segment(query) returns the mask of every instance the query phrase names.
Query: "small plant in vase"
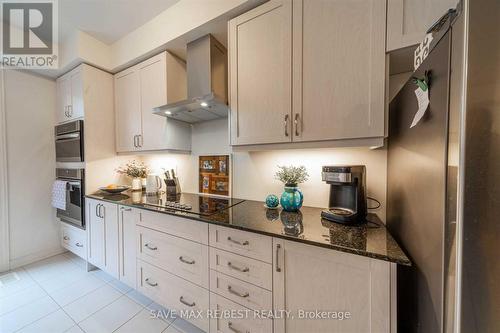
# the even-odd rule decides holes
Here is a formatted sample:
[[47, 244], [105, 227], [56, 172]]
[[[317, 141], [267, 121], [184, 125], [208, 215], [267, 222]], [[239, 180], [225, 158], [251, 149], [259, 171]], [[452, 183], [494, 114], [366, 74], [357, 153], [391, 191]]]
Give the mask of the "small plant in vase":
[[303, 200], [303, 195], [299, 188], [298, 189], [298, 184], [302, 183], [308, 180], [309, 174], [304, 166], [294, 167], [296, 166], [278, 166], [278, 170], [275, 175], [276, 179], [284, 183], [284, 191], [281, 196], [280, 203], [284, 210], [290, 212], [295, 212], [299, 210], [302, 206]]
[[136, 191], [137, 190], [142, 190], [142, 179], [146, 178], [147, 174], [148, 174], [149, 170], [143, 162], [139, 162], [135, 160], [131, 160], [133, 161], [129, 162], [124, 166], [117, 169], [117, 173], [125, 175], [132, 178], [132, 190]]

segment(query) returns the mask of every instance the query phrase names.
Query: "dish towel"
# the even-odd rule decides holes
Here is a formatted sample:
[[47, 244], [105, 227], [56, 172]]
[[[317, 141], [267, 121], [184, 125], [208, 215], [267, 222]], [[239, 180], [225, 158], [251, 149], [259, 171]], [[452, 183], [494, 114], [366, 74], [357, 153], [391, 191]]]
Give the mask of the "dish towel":
[[55, 180], [53, 184], [52, 191], [52, 205], [55, 209], [56, 208], [63, 210], [66, 210], [66, 195], [67, 181], [59, 180]]

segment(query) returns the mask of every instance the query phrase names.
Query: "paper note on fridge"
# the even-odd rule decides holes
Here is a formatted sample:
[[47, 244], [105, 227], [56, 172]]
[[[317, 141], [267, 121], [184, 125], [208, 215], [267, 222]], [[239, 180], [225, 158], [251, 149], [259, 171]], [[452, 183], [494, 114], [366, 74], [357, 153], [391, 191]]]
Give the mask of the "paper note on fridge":
[[416, 99], [417, 97], [418, 106], [418, 110], [414, 117], [414, 118], [410, 127], [411, 128], [418, 124], [425, 114], [428, 108], [429, 104], [429, 89], [423, 90], [422, 88], [418, 87], [415, 91]]

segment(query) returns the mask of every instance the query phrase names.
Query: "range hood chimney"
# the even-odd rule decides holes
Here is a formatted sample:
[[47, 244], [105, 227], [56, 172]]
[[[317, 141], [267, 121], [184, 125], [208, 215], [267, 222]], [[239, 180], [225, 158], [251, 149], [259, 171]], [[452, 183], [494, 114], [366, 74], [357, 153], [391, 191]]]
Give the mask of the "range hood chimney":
[[153, 109], [153, 113], [162, 116], [190, 123], [195, 123], [227, 117], [228, 113], [227, 82], [227, 52], [224, 46], [211, 35], [209, 34], [187, 44], [187, 65], [188, 99], [181, 101], [167, 104]]

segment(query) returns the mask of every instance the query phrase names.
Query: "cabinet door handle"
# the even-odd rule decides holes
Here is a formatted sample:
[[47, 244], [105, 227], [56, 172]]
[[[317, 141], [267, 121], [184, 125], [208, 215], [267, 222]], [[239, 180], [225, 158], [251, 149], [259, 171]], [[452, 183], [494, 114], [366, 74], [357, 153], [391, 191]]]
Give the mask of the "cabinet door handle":
[[232, 294], [236, 295], [240, 297], [245, 298], [249, 297], [249, 293], [248, 292], [244, 293], [240, 293], [234, 290], [233, 290], [231, 286], [228, 286], [227, 288], [228, 292], [230, 292]]
[[137, 135], [134, 135], [133, 138], [133, 144], [136, 149], [137, 147], [137, 142], [136, 138], [137, 140]]
[[299, 124], [299, 118], [301, 116], [297, 113], [296, 112], [294, 121], [295, 129], [295, 136], [299, 136], [300, 135], [299, 132], [299, 128], [298, 130]]
[[152, 246], [148, 243], [147, 243], [143, 246], [145, 247], [149, 249], [149, 250], [156, 251], [157, 249], [157, 247], [156, 246]]
[[289, 136], [288, 129], [288, 123], [289, 115], [287, 115], [289, 114], [285, 115], [284, 121], [284, 125], [285, 135], [287, 137]]
[[[101, 204], [100, 203], [99, 212], [100, 216], [98, 217], [102, 218], [105, 218], [105, 206]], [[102, 214], [101, 211], [101, 207], [102, 209]]]
[[73, 105], [68, 105], [68, 114], [69, 116], [67, 117], [71, 117], [73, 113], [72, 106]]
[[194, 307], [196, 304], [195, 302], [189, 303], [184, 300], [183, 296], [181, 296], [179, 300], [181, 303], [185, 305], [190, 307]]
[[182, 255], [181, 257], [180, 255], [179, 260], [182, 262], [186, 264], [192, 265], [195, 264], [195, 260], [193, 260], [189, 261], [184, 259]]
[[251, 333], [248, 331], [242, 331], [237, 329], [233, 327], [233, 323], [232, 322], [228, 322], [227, 326], [229, 327], [227, 328], [233, 332], [238, 333]]
[[99, 212], [99, 208], [100, 204], [97, 204], [95, 208], [95, 213], [97, 217], [100, 217]]
[[68, 116], [68, 107], [66, 106], [64, 106], [64, 113], [67, 118]]
[[230, 261], [229, 263], [228, 261], [227, 266], [230, 268], [234, 270], [236, 270], [244, 273], [249, 272], [249, 268], [247, 267], [242, 268], [237, 266], [234, 266]]
[[64, 235], [63, 240], [69, 240], [71, 239], [67, 236], [65, 236]]
[[238, 245], [244, 246], [248, 246], [249, 245], [249, 241], [240, 242], [240, 241], [235, 240], [228, 236], [227, 239], [229, 241]]
[[148, 285], [155, 287], [158, 286], [158, 283], [154, 282], [151, 282], [149, 278], [146, 278], [145, 281]]
[[279, 244], [277, 244], [276, 247], [276, 255], [275, 259], [276, 263], [275, 262], [276, 268], [276, 272], [281, 272], [281, 268], [279, 266], [279, 250], [281, 249], [281, 245]]
[[137, 138], [138, 144], [139, 149], [141, 146], [142, 148], [143, 142], [142, 135], [138, 135], [138, 140]]
[[83, 247], [83, 244], [82, 244], [78, 242], [75, 244], [77, 247]]

